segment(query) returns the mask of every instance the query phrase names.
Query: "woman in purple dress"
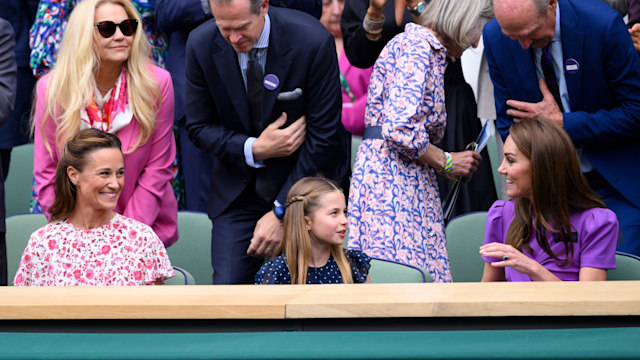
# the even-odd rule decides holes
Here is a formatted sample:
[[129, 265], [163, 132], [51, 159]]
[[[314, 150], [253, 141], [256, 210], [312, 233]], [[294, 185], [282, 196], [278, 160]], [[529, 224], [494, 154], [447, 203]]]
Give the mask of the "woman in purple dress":
[[435, 283], [452, 281], [445, 242], [443, 218], [435, 172], [439, 172], [446, 176], [469, 176], [476, 171], [480, 158], [479, 154], [469, 151], [454, 153], [445, 152], [434, 145], [442, 138], [446, 124], [446, 115], [444, 93], [444, 75], [447, 55], [457, 57], [467, 48], [477, 44], [483, 24], [493, 16], [489, 0], [432, 0], [421, 15], [420, 24], [409, 23], [402, 32], [388, 42], [374, 66], [368, 90], [364, 139], [358, 150], [354, 166], [349, 199], [349, 247], [364, 251], [368, 256], [386, 259], [427, 269]]
[[504, 144], [504, 159], [498, 171], [506, 177], [507, 193], [513, 200], [495, 202], [488, 214], [484, 245], [480, 249], [480, 253], [486, 262], [482, 281], [570, 281], [607, 280], [607, 269], [615, 269], [615, 252], [619, 231], [616, 215], [608, 209], [588, 185], [580, 169], [578, 157], [572, 142], [563, 129], [549, 120], [523, 120], [511, 126], [509, 135]]

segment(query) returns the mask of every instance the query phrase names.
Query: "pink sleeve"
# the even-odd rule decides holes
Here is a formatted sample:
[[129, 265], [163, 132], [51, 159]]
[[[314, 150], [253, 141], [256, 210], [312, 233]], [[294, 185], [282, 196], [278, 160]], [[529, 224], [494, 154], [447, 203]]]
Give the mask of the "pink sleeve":
[[349, 98], [342, 89], [343, 97], [342, 122], [347, 131], [354, 135], [362, 135], [364, 132], [364, 122], [369, 81], [373, 68], [361, 69], [351, 66], [346, 59], [341, 61], [341, 65], [346, 63], [349, 69], [345, 76], [345, 78], [355, 98], [354, 102], [345, 102]]
[[366, 93], [363, 97], [357, 98], [355, 102], [349, 103], [343, 103], [342, 116], [342, 121], [345, 128], [349, 132], [354, 135], [363, 135], [365, 126], [364, 125], [364, 119], [366, 104]]
[[[46, 109], [46, 95], [49, 76], [44, 76], [37, 84], [35, 113], [34, 117], [35, 121], [34, 144], [34, 177], [38, 199], [47, 218], [51, 218], [48, 210], [55, 200], [54, 188], [55, 177], [58, 160], [57, 147], [55, 141], [56, 128], [53, 119], [48, 119], [45, 124], [45, 128], [41, 130], [41, 127]], [[45, 146], [43, 138], [45, 138], [52, 152], [51, 154]]]
[[138, 180], [132, 195], [126, 205], [122, 215], [129, 217], [151, 226], [160, 238], [167, 246], [174, 242], [177, 237], [177, 205], [170, 182], [173, 176], [173, 164], [176, 154], [176, 147], [173, 133], [174, 115], [174, 93], [170, 75], [165, 71], [154, 67], [154, 74], [159, 83], [162, 98], [156, 121], [156, 127], [149, 141], [150, 148], [148, 160]]
[[164, 246], [154, 232], [147, 227], [139, 229], [139, 230], [147, 240], [147, 243], [143, 250], [143, 259], [145, 267], [145, 273], [144, 277], [146, 285], [153, 285], [158, 278], [164, 283], [165, 280], [175, 276], [174, 270]]
[[36, 277], [40, 276], [44, 270], [42, 262], [44, 258], [41, 245], [45, 234], [45, 227], [39, 229], [31, 235], [27, 245], [21, 256], [19, 266], [13, 280], [14, 286], [32, 286], [34, 282], [34, 274], [40, 272]]

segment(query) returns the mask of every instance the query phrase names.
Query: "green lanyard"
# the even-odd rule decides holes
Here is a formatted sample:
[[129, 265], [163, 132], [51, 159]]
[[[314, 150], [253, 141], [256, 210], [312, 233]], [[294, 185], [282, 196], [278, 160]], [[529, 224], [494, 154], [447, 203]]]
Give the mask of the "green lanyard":
[[350, 88], [342, 71], [340, 71], [340, 79], [341, 85], [342, 87], [349, 97], [352, 103], [353, 102], [356, 100], [356, 99]]

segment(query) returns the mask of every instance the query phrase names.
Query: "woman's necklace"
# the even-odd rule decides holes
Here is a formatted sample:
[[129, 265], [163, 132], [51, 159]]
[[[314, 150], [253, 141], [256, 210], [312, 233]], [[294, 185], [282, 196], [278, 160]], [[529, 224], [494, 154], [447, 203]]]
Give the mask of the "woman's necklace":
[[98, 89], [103, 93], [105, 93], [111, 90], [111, 88], [105, 88], [101, 87], [98, 85], [97, 84]]

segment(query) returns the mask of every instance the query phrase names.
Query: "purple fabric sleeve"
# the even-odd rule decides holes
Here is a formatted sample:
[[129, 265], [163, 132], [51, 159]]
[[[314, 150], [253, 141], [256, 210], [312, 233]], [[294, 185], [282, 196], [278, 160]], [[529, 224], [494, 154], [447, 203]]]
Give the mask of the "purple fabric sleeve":
[[618, 229], [618, 221], [616, 215], [610, 209], [595, 208], [586, 211], [579, 238], [580, 244], [580, 267], [589, 267], [605, 269], [616, 269], [615, 254], [619, 230]]
[[[506, 230], [512, 219], [514, 214], [513, 209], [513, 203], [509, 203], [498, 199], [492, 206], [488, 212], [485, 233], [484, 244], [494, 243], [492, 242], [504, 243], [506, 235]], [[490, 263], [503, 260], [498, 258], [481, 256], [485, 262]], [[505, 215], [507, 215], [506, 224], [505, 221]]]

